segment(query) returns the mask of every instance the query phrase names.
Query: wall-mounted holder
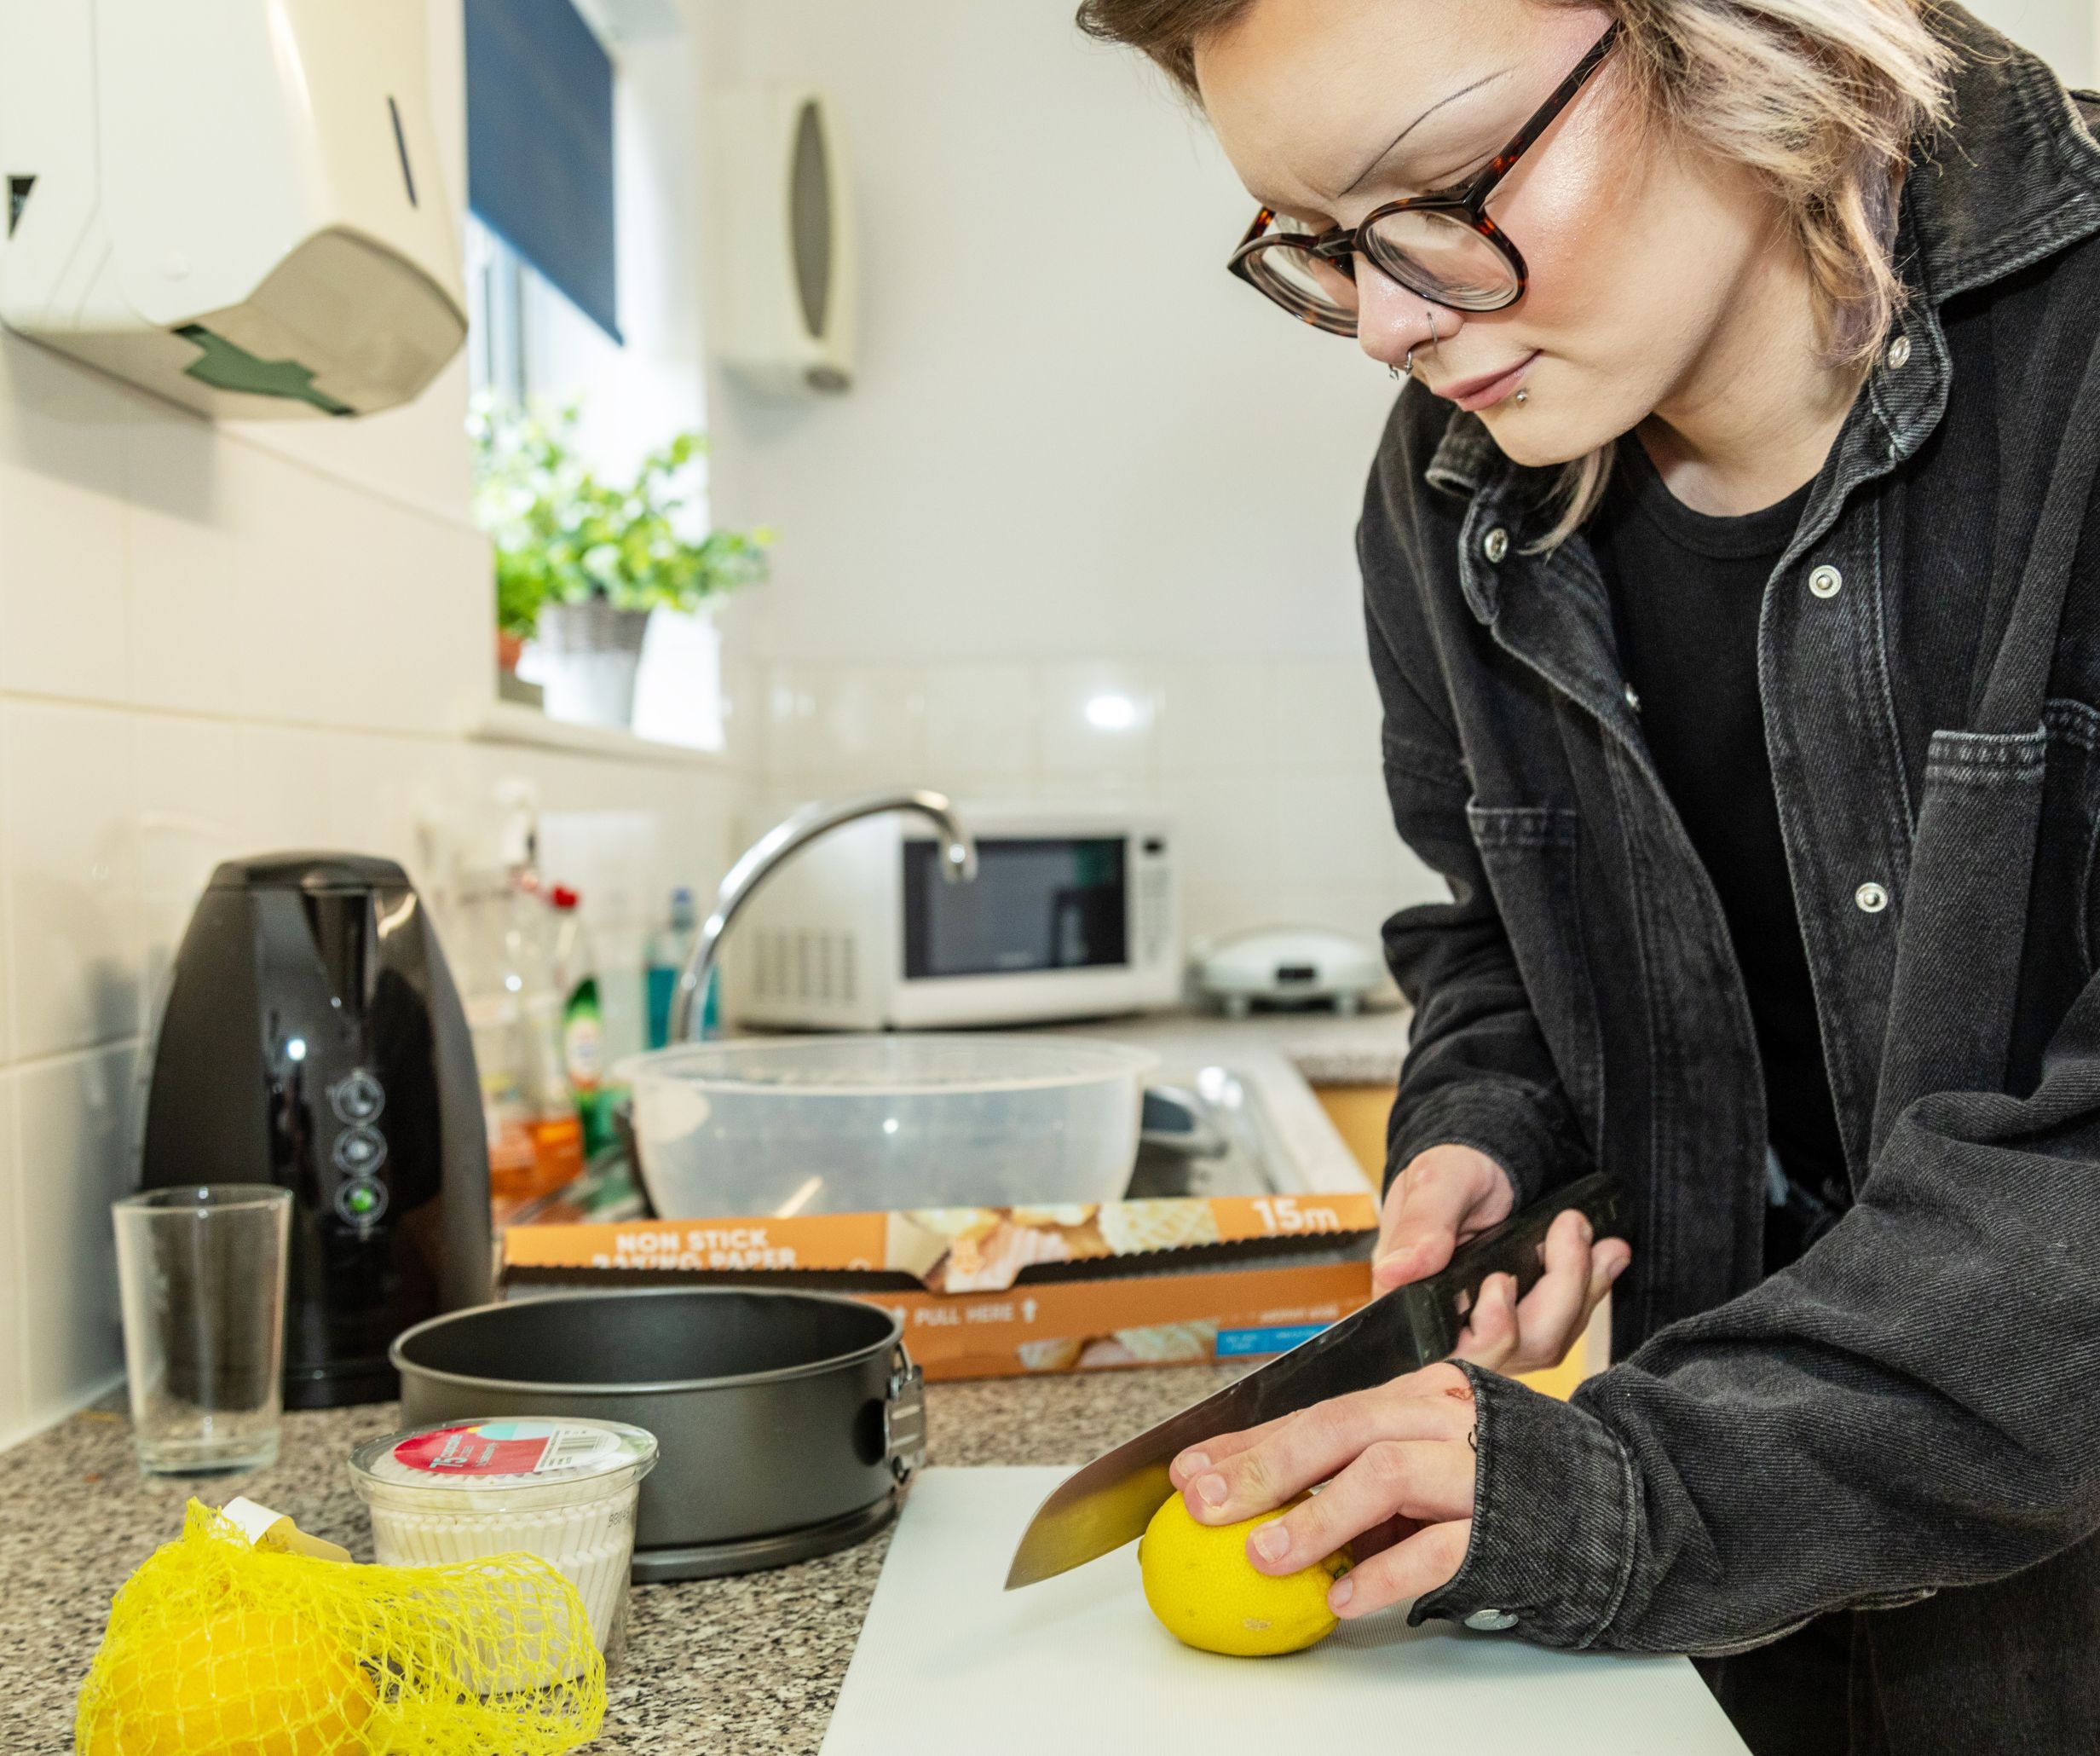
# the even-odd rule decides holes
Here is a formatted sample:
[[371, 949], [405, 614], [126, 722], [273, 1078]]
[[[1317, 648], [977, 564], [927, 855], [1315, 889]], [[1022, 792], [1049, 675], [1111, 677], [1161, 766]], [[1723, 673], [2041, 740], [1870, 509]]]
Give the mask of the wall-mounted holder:
[[805, 88], [766, 87], [712, 93], [708, 102], [713, 176], [714, 350], [726, 370], [753, 390], [779, 396], [837, 394], [850, 388], [855, 367], [857, 272], [843, 142], [836, 117], [822, 94]]
[[449, 202], [441, 178], [427, 95], [427, 26], [421, 0], [0, 0], [0, 168], [9, 198], [0, 258], [0, 318], [11, 328], [211, 416], [350, 416], [385, 409], [414, 397], [457, 352], [465, 336], [464, 298]]

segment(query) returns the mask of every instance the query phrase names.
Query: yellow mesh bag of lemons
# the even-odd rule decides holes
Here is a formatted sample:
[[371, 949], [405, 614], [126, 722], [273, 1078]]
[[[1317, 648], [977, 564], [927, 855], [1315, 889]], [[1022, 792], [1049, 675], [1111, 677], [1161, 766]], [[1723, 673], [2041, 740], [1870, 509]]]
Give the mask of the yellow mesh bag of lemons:
[[1178, 1493], [1158, 1507], [1140, 1540], [1138, 1553], [1145, 1597], [1155, 1617], [1183, 1643], [1203, 1650], [1237, 1656], [1269, 1656], [1301, 1650], [1323, 1640], [1339, 1623], [1327, 1601], [1332, 1583], [1353, 1563], [1347, 1545], [1311, 1566], [1281, 1576], [1256, 1570], [1245, 1551], [1249, 1533], [1279, 1513], [1220, 1526], [1198, 1524]]
[[361, 1567], [255, 1547], [222, 1515], [192, 1500], [180, 1539], [159, 1549], [122, 1587], [77, 1704], [76, 1756], [562, 1756], [597, 1736], [605, 1712], [604, 1669], [581, 1597], [551, 1563], [522, 1553], [439, 1567]]

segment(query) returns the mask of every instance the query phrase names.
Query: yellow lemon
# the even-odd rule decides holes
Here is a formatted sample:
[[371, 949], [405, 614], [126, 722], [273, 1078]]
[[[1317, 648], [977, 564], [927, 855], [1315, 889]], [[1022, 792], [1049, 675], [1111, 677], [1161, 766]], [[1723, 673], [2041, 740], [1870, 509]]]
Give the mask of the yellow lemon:
[[291, 1614], [234, 1609], [128, 1651], [106, 1678], [88, 1756], [366, 1756], [365, 1727], [377, 1704], [373, 1681], [351, 1653], [311, 1620]]
[[1348, 1568], [1352, 1559], [1346, 1546], [1318, 1563], [1284, 1576], [1260, 1573], [1248, 1558], [1245, 1546], [1250, 1531], [1281, 1513], [1215, 1527], [1197, 1523], [1178, 1493], [1162, 1505], [1151, 1520], [1138, 1551], [1147, 1603], [1161, 1623], [1185, 1644], [1230, 1655], [1260, 1656], [1293, 1652], [1317, 1643], [1333, 1630], [1338, 1620], [1327, 1605], [1327, 1593], [1334, 1580]]

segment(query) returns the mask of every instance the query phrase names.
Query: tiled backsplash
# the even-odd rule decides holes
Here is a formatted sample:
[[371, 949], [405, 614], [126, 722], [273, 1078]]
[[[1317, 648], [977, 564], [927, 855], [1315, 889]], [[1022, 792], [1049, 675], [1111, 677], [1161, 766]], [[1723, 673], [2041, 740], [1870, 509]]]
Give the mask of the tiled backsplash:
[[640, 941], [672, 881], [707, 884], [724, 869], [747, 764], [637, 760], [476, 741], [465, 731], [493, 695], [488, 547], [464, 513], [464, 384], [457, 370], [411, 408], [359, 426], [391, 425], [389, 445], [348, 427], [264, 430], [214, 426], [9, 337], [0, 337], [0, 1445], [106, 1385], [119, 1368], [108, 1202], [132, 1181], [141, 1067], [167, 968], [207, 875], [221, 858], [274, 848], [337, 847], [394, 857], [424, 883], [423, 823], [454, 822], [511, 776], [530, 780], [540, 798], [546, 873], [586, 892], [609, 1001], [609, 1043], [615, 1051], [639, 1039]]
[[812, 797], [895, 782], [932, 785], [963, 799], [1143, 803], [1165, 808], [1179, 831], [1186, 930], [1192, 940], [1266, 923], [1320, 924], [1370, 939], [1393, 909], [1445, 895], [1441, 881], [1413, 856], [1394, 833], [1380, 775], [1377, 702], [1365, 661], [1019, 663], [945, 662], [921, 667], [775, 664], [765, 690], [765, 807], [774, 812]]

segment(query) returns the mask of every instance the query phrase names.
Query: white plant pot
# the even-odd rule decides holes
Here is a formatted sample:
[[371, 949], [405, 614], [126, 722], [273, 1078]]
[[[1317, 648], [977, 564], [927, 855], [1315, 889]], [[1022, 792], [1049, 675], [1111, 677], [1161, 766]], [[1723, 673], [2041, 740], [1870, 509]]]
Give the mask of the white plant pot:
[[544, 710], [551, 719], [625, 731], [632, 724], [639, 662], [650, 611], [615, 609], [602, 600], [580, 604], [549, 604], [541, 610], [535, 631], [544, 688]]

